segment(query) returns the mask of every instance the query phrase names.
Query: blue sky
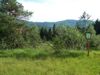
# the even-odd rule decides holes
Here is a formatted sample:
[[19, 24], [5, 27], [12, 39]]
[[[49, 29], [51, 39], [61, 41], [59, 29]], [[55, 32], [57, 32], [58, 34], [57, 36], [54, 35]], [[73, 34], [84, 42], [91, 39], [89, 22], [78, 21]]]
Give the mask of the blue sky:
[[52, 22], [64, 20], [69, 19], [79, 19], [80, 15], [82, 15], [82, 14], [85, 10], [90, 16], [91, 14], [91, 19], [94, 20], [98, 18], [100, 18], [100, 11], [99, 9], [100, 5], [100, 1], [98, 0], [17, 0], [24, 5], [24, 9], [27, 10], [34, 12], [34, 13], [30, 19], [30, 21], [38, 22], [42, 22], [47, 21]]

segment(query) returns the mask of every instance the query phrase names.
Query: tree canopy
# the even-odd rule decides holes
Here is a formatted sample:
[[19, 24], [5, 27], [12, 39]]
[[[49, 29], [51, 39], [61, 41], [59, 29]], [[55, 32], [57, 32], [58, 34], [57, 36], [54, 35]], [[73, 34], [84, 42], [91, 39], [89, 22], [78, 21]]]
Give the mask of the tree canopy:
[[26, 10], [24, 10], [24, 6], [20, 3], [16, 1], [18, 0], [0, 0], [0, 12], [3, 13], [8, 14], [6, 15], [17, 17], [15, 18], [21, 19], [29, 16], [32, 15], [32, 12], [30, 12]]

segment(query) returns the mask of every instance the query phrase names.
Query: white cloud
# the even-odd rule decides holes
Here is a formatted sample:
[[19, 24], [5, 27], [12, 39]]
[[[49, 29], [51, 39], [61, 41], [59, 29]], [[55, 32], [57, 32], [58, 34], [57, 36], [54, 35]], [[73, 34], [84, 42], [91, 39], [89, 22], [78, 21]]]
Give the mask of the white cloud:
[[36, 2], [31, 0], [28, 2], [27, 0], [27, 2], [24, 0], [21, 1], [25, 8], [26, 9], [34, 12], [34, 13], [31, 19], [29, 20], [34, 21], [57, 21], [67, 19], [79, 19], [80, 15], [84, 12], [82, 11], [85, 11], [89, 14], [91, 15], [91, 19], [95, 19], [100, 18], [100, 10], [99, 12], [100, 3], [99, 5], [100, 1], [98, 0], [46, 0], [43, 2]]

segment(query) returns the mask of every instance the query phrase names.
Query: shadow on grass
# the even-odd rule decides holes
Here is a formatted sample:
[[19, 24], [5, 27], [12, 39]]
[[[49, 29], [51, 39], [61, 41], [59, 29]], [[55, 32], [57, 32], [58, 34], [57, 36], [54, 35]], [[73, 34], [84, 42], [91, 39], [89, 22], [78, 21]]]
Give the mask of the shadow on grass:
[[85, 53], [83, 52], [79, 52], [71, 51], [73, 52], [69, 51], [65, 51], [67, 52], [56, 53], [58, 54], [55, 53], [51, 55], [54, 57], [59, 58], [74, 58], [83, 56]]
[[8, 57], [14, 57], [18, 59], [30, 58], [31, 59], [40, 59], [44, 60], [48, 58], [48, 57], [55, 58], [74, 58], [83, 56], [85, 53], [80, 51], [66, 51], [57, 53], [52, 52], [54, 53], [44, 52], [40, 52], [33, 54], [35, 53], [31, 54], [33, 53], [21, 52], [15, 52], [17, 53], [9, 52], [11, 53], [5, 52], [0, 52], [0, 58], [5, 57], [3, 58]]
[[36, 59], [39, 60], [37, 59], [42, 60], [44, 60], [48, 58], [48, 57], [53, 58], [63, 58], [61, 59], [66, 58], [76, 58], [84, 56], [85, 53], [83, 52], [72, 52], [68, 51], [64, 53], [42, 53], [44, 52], [33, 55], [28, 55], [26, 54], [27, 55], [23, 54], [19, 55], [21, 54], [17, 55], [16, 56], [17, 59], [24, 58]]

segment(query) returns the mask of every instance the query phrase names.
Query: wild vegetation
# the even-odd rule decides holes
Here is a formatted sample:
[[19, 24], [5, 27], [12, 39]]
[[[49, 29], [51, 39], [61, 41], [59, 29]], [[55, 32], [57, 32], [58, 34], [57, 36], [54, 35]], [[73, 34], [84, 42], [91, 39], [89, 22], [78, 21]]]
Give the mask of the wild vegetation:
[[[98, 20], [94, 23], [90, 23], [89, 18], [91, 17], [85, 12], [84, 12], [76, 26], [72, 27], [64, 26], [65, 25], [58, 26], [54, 24], [54, 26], [50, 28], [42, 27], [35, 26], [31, 27], [27, 25], [26, 21], [22, 20], [25, 19], [26, 19], [33, 14], [31, 13], [33, 12], [25, 11], [23, 5], [19, 3], [15, 0], [1, 0], [0, 4], [0, 48], [3, 49], [13, 49], [18, 48], [33, 47], [33, 48], [39, 45], [40, 44], [47, 42], [50, 42], [54, 47], [56, 49], [64, 48], [69, 49], [85, 49], [86, 45], [85, 47], [86, 42], [85, 33], [87, 31], [92, 33], [91, 40], [90, 38], [91, 45], [91, 49], [100, 49], [100, 41], [98, 40], [100, 36], [95, 34], [99, 34], [99, 20]], [[87, 27], [86, 25], [87, 23]]]
[[84, 51], [74, 50], [64, 50], [58, 55], [53, 54], [52, 49], [44, 49], [47, 47], [44, 45], [45, 48], [39, 49], [41, 48], [35, 49], [27, 49], [29, 48], [25, 49], [20, 49], [8, 50], [0, 51], [0, 75], [63, 75], [61, 74], [66, 75], [99, 75], [100, 73], [100, 51], [91, 51], [90, 55], [88, 58], [87, 55], [86, 51], [82, 50]]
[[[25, 10], [24, 9], [23, 5], [15, 0], [0, 0], [0, 75], [46, 75], [99, 75], [100, 73], [100, 65], [99, 67], [100, 59], [100, 21], [98, 20], [97, 20], [94, 22], [89, 20], [90, 16], [85, 12], [84, 12], [76, 26], [72, 27], [71, 26], [59, 25], [54, 24], [53, 27], [38, 27], [37, 25], [31, 26], [27, 25], [26, 21], [25, 20], [29, 18], [32, 14], [32, 12]], [[87, 41], [85, 33], [87, 32], [89, 32], [92, 34], [90, 39], [88, 40], [90, 43], [90, 55], [89, 57], [85, 56], [87, 55], [86, 50], [86, 45]]]

